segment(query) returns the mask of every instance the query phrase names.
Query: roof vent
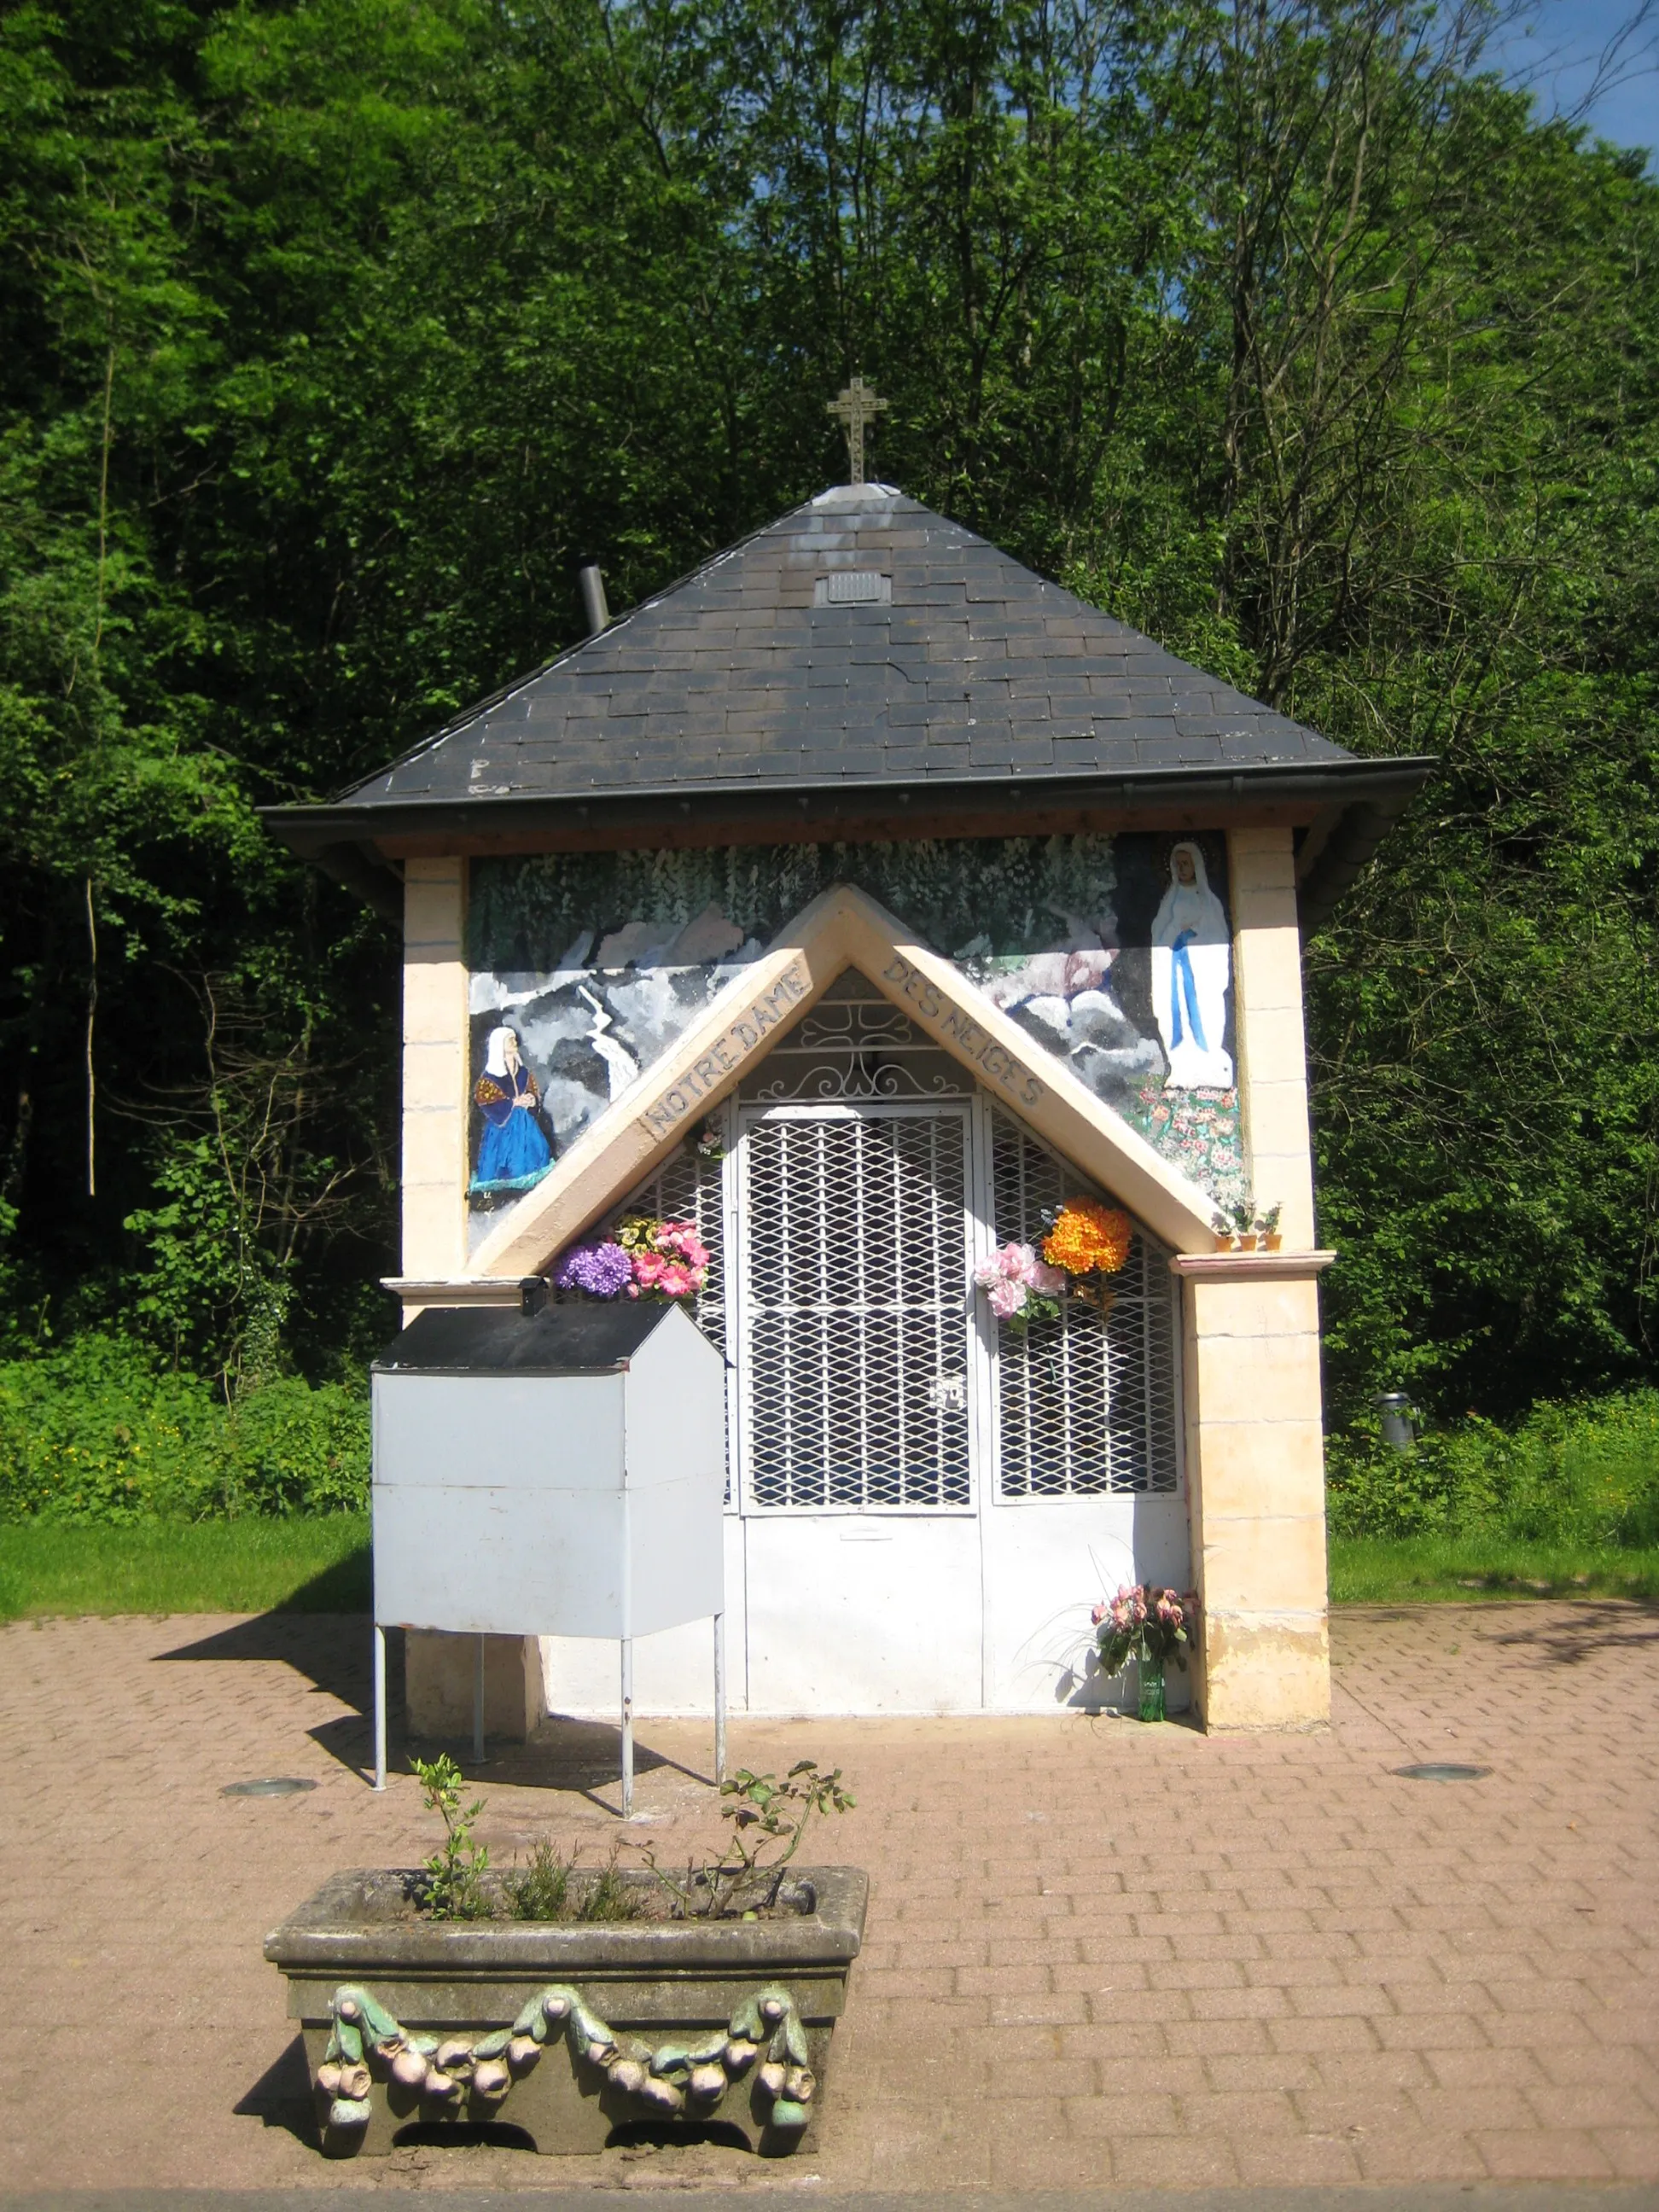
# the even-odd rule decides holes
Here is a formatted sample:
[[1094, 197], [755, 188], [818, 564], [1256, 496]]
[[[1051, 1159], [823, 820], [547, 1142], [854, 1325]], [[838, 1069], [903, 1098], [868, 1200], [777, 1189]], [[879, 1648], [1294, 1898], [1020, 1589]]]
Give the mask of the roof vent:
[[882, 573], [862, 571], [836, 571], [819, 577], [815, 583], [814, 603], [817, 606], [891, 603], [891, 577]]
[[611, 619], [601, 569], [597, 564], [587, 562], [580, 567], [578, 580], [590, 638], [597, 636], [610, 627]]

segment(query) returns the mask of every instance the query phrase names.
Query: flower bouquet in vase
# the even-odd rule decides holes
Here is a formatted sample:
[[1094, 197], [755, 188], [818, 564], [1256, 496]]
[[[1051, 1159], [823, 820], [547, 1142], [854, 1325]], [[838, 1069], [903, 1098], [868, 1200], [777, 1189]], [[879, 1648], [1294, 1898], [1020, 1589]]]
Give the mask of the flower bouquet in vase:
[[1179, 1593], [1164, 1586], [1139, 1584], [1121, 1586], [1114, 1598], [1102, 1601], [1091, 1612], [1102, 1670], [1109, 1676], [1120, 1674], [1132, 1656], [1137, 1661], [1139, 1681], [1139, 1718], [1145, 1723], [1165, 1718], [1164, 1681], [1166, 1666], [1171, 1659], [1185, 1671], [1191, 1626], [1196, 1618], [1197, 1599], [1194, 1592]]

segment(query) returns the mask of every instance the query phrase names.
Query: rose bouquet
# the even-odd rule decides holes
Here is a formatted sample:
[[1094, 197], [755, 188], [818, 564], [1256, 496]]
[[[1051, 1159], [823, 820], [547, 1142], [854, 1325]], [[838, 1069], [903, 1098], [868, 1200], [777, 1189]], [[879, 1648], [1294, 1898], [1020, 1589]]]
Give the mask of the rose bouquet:
[[653, 1293], [673, 1299], [692, 1297], [702, 1289], [707, 1276], [710, 1255], [692, 1222], [635, 1217], [619, 1224], [616, 1240], [629, 1255], [634, 1279], [629, 1296]]
[[1059, 1294], [1066, 1285], [1064, 1273], [1039, 1259], [1032, 1245], [1010, 1242], [975, 1270], [975, 1283], [986, 1292], [990, 1310], [998, 1321], [1021, 1333], [1040, 1316], [1057, 1317], [1060, 1312]]
[[678, 1300], [695, 1297], [706, 1282], [710, 1255], [692, 1223], [635, 1216], [621, 1224], [609, 1238], [588, 1239], [569, 1249], [562, 1257], [552, 1276], [555, 1288], [602, 1300], [646, 1296]]
[[1144, 1669], [1161, 1674], [1171, 1657], [1184, 1671], [1191, 1625], [1196, 1618], [1197, 1599], [1195, 1592], [1182, 1593], [1158, 1585], [1138, 1584], [1121, 1586], [1115, 1596], [1093, 1607], [1091, 1617], [1103, 1671], [1110, 1676], [1120, 1673], [1132, 1656]]

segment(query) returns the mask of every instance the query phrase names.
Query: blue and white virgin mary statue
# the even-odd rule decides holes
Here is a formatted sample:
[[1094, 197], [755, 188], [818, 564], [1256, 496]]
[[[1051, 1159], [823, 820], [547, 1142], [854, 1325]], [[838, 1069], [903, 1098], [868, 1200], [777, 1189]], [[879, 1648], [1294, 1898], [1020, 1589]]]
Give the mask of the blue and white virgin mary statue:
[[507, 1194], [530, 1189], [547, 1175], [552, 1164], [552, 1149], [540, 1123], [540, 1093], [534, 1077], [522, 1063], [517, 1034], [510, 1026], [497, 1026], [489, 1034], [484, 1071], [475, 1085], [474, 1098], [484, 1121], [471, 1194]]
[[1231, 941], [1224, 909], [1209, 886], [1203, 854], [1196, 844], [1184, 840], [1175, 844], [1170, 855], [1170, 882], [1152, 924], [1152, 972], [1154, 1012], [1169, 1064], [1168, 1084], [1171, 1087], [1230, 1089], [1235, 1081], [1232, 1058], [1224, 1048], [1227, 995], [1231, 977]]

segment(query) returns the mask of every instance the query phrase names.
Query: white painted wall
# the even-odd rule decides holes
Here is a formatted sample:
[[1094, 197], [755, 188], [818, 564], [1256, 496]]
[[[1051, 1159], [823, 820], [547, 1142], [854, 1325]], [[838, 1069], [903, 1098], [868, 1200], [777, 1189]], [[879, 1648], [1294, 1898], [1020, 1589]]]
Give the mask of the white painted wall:
[[[726, 1515], [726, 1582], [731, 1710], [769, 1716], [1054, 1711], [1069, 1706], [1096, 1710], [1122, 1702], [1123, 1686], [1073, 1674], [1066, 1665], [1088, 1648], [1090, 1604], [1125, 1580], [1153, 1580], [1184, 1589], [1190, 1579], [1186, 1498], [1176, 1494], [988, 1504], [981, 1512], [958, 1516]], [[701, 1622], [635, 1639], [635, 1707], [641, 1715], [709, 1715], [713, 1709], [712, 1643]], [[617, 1713], [619, 1665], [614, 1644], [565, 1638], [542, 1639], [548, 1710], [608, 1720]], [[1185, 1678], [1172, 1670], [1167, 1684], [1172, 1709], [1186, 1703]]]

